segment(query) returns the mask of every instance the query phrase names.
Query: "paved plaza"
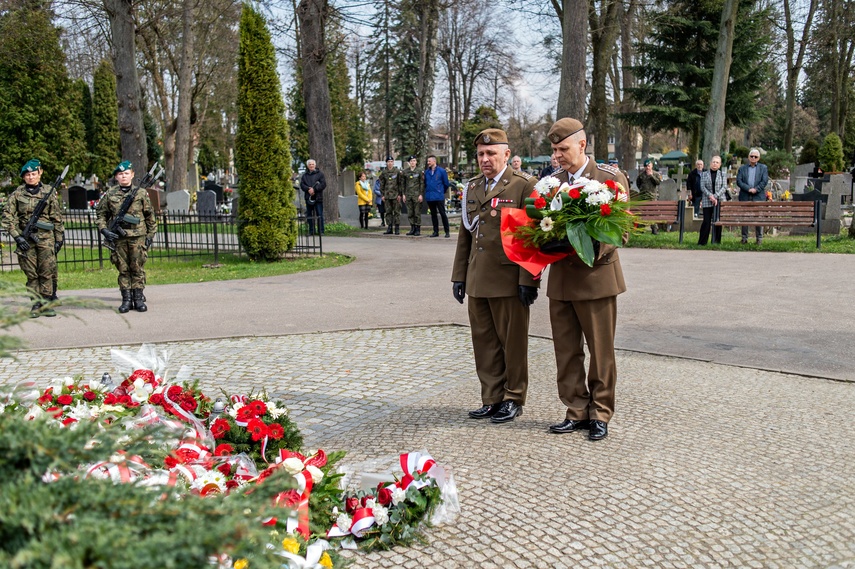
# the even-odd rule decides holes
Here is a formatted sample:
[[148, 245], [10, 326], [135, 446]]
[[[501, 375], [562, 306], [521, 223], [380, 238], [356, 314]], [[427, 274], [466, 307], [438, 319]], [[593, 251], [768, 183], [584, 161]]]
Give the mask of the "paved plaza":
[[[80, 321], [64, 316], [25, 324], [23, 336], [36, 348], [0, 362], [0, 379], [40, 381], [76, 372], [91, 380], [112, 369], [108, 345], [133, 349], [145, 340], [169, 352], [172, 375], [187, 364], [204, 389], [244, 392], [258, 388], [286, 401], [310, 448], [348, 451], [343, 466], [356, 471], [394, 470], [398, 453], [425, 449], [454, 473], [462, 510], [454, 522], [428, 530], [429, 544], [354, 556], [354, 567], [659, 567], [855, 568], [855, 428], [851, 420], [855, 403], [848, 348], [853, 340], [849, 305], [834, 309], [840, 279], [854, 262], [841, 256], [754, 254], [708, 287], [716, 291], [723, 281], [739, 311], [704, 310], [682, 301], [686, 288], [703, 282], [742, 254], [691, 252], [708, 265], [687, 257], [679, 271], [671, 251], [622, 251], [630, 291], [620, 299], [617, 407], [607, 440], [591, 443], [583, 433], [552, 435], [545, 429], [565, 416], [555, 388], [555, 365], [543, 297], [534, 306], [530, 347], [530, 390], [523, 417], [503, 426], [469, 419], [465, 411], [480, 405], [465, 309], [452, 300], [443, 262], [453, 246], [421, 240], [350, 239], [331, 242], [329, 249], [354, 254], [355, 263], [335, 269], [253, 281], [150, 287], [151, 312], [121, 316], [75, 311]], [[781, 271], [798, 287], [805, 278], [830, 282], [803, 305], [778, 296], [780, 314], [769, 314], [768, 293], [758, 294], [757, 306], [736, 298], [740, 292], [781, 287]], [[219, 299], [220, 310], [194, 318], [181, 311], [197, 299], [207, 308], [208, 298]], [[279, 296], [278, 309], [266, 319], [255, 303]], [[311, 310], [305, 300], [308, 287], [325, 299]], [[249, 334], [232, 313], [241, 309], [256, 331]], [[391, 265], [383, 255], [395, 246], [400, 262]], [[349, 288], [360, 290], [366, 302], [353, 304]], [[824, 259], [836, 274], [818, 273]], [[824, 306], [825, 319], [807, 312]], [[690, 353], [692, 342], [709, 349]], [[406, 303], [417, 292], [424, 298]]]

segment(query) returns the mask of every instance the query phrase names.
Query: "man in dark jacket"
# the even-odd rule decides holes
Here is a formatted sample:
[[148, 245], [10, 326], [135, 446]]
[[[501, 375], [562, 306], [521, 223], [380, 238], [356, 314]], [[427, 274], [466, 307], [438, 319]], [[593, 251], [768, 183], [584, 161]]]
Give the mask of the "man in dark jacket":
[[694, 211], [694, 217], [699, 219], [702, 198], [701, 181], [701, 175], [704, 170], [704, 162], [700, 159], [696, 161], [696, 168], [689, 173], [686, 181], [688, 194], [692, 202]]
[[323, 192], [326, 187], [325, 175], [317, 168], [315, 159], [309, 159], [306, 164], [307, 168], [301, 178], [300, 187], [304, 194], [306, 205], [306, 213], [310, 235], [314, 234], [315, 217], [317, 218], [318, 226], [318, 233], [324, 234]]

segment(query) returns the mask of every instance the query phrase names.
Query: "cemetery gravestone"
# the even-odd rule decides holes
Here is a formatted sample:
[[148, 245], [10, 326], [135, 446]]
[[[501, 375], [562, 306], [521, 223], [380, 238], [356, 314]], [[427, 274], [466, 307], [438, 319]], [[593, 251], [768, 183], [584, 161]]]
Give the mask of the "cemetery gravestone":
[[223, 186], [209, 180], [205, 181], [204, 190], [209, 191], [213, 191], [216, 196], [216, 203], [224, 203]]
[[340, 220], [352, 226], [357, 227], [359, 226], [359, 221], [358, 198], [354, 195], [347, 196], [339, 196], [339, 210]]
[[679, 187], [676, 180], [668, 178], [662, 181], [658, 188], [658, 199], [664, 201], [678, 201], [678, 195]]
[[197, 214], [201, 217], [216, 217], [218, 213], [217, 206], [217, 196], [215, 192], [210, 190], [202, 190], [197, 193], [197, 201], [196, 208]]
[[189, 212], [190, 204], [190, 195], [188, 190], [179, 190], [174, 192], [170, 192], [167, 197], [167, 211], [170, 213], [176, 213], [185, 214]]
[[67, 199], [66, 203], [71, 210], [84, 210], [88, 209], [87, 191], [84, 187], [75, 185], [68, 188], [67, 193]]

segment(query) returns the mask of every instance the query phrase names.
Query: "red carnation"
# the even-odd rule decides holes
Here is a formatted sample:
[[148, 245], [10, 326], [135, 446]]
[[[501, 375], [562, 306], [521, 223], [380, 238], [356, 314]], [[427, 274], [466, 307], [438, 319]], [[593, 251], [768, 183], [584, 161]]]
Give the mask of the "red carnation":
[[97, 394], [92, 391], [85, 391], [83, 395], [84, 399], [88, 401], [93, 401], [97, 398]]
[[229, 422], [225, 419], [220, 418], [215, 420], [211, 427], [211, 431], [215, 439], [219, 439], [224, 437], [226, 433], [230, 431], [230, 426]]
[[68, 417], [62, 421], [62, 424], [65, 426], [69, 425], [73, 423], [77, 422], [77, 419], [71, 418], [72, 417]]
[[70, 405], [73, 401], [73, 399], [71, 395], [66, 394], [58, 396], [57, 399], [57, 403], [61, 405]]
[[238, 410], [237, 415], [237, 420], [243, 422], [247, 422], [256, 417], [255, 411], [251, 406], [245, 405]]
[[273, 423], [268, 426], [268, 434], [272, 439], [277, 440], [281, 439], [284, 435], [284, 431], [283, 426], [277, 423]]
[[164, 465], [168, 468], [173, 468], [178, 465], [178, 460], [173, 456], [169, 455], [164, 458]]
[[163, 397], [161, 393], [155, 393], [153, 394], [152, 394], [149, 400], [150, 403], [156, 405], [162, 405], [164, 401]]
[[217, 446], [214, 451], [214, 456], [228, 456], [232, 453], [234, 449], [231, 445], [226, 443], [222, 443]]
[[546, 201], [543, 197], [539, 197], [535, 199], [534, 205], [537, 209], [541, 209], [546, 207]]
[[354, 513], [356, 509], [360, 507], [360, 502], [358, 498], [354, 496], [351, 496], [346, 499], [345, 504], [346, 512], [351, 515]]
[[569, 197], [573, 199], [578, 199], [581, 197], [581, 193], [578, 189], [574, 188], [568, 192]]
[[605, 180], [605, 185], [610, 189], [614, 191], [618, 190], [618, 184], [613, 180]]
[[108, 405], [112, 405], [116, 404], [118, 400], [117, 396], [112, 393], [110, 393], [105, 396], [104, 400], [104, 404]]
[[256, 418], [251, 419], [247, 426], [247, 430], [251, 433], [253, 441], [258, 441], [262, 439], [268, 435], [268, 428], [266, 424], [261, 420]]
[[223, 463], [217, 467], [217, 470], [225, 476], [230, 476], [231, 474], [231, 465], [228, 463]]
[[267, 408], [265, 403], [260, 400], [254, 400], [247, 405], [252, 408], [255, 412], [257, 416], [262, 416], [267, 412]]
[[392, 501], [392, 491], [387, 488], [382, 487], [378, 487], [377, 496], [377, 501], [383, 506], [388, 506]]
[[601, 216], [607, 216], [611, 214], [611, 207], [607, 204], [601, 204], [600, 208], [600, 212]]

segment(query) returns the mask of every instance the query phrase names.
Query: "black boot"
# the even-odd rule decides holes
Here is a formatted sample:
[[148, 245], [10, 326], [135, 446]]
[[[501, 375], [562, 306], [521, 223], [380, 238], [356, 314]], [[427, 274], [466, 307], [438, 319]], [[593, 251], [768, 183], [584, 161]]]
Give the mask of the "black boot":
[[410, 230], [405, 234], [409, 236], [415, 235], [416, 227], [415, 225], [411, 225], [411, 226]]
[[415, 226], [414, 236], [420, 236], [420, 226], [418, 225]]
[[133, 302], [130, 290], [126, 289], [121, 289], [122, 303], [118, 309], [119, 313], [127, 313], [133, 306]]
[[392, 224], [391, 223], [387, 225], [387, 228], [385, 232], [384, 231], [384, 235], [390, 235], [392, 234], [394, 229]]
[[399, 224], [395, 224], [394, 229], [394, 234], [396, 235], [400, 235], [400, 226]]
[[439, 235], [438, 229], [435, 228], [433, 231], [433, 233], [428, 237], [438, 237]]
[[143, 293], [143, 289], [132, 289], [133, 297], [136, 311], [141, 312], [147, 312], [147, 307], [145, 303], [146, 299]]
[[40, 315], [42, 304], [41, 302], [35, 302], [31, 308], [30, 315], [31, 318], [38, 318]]

